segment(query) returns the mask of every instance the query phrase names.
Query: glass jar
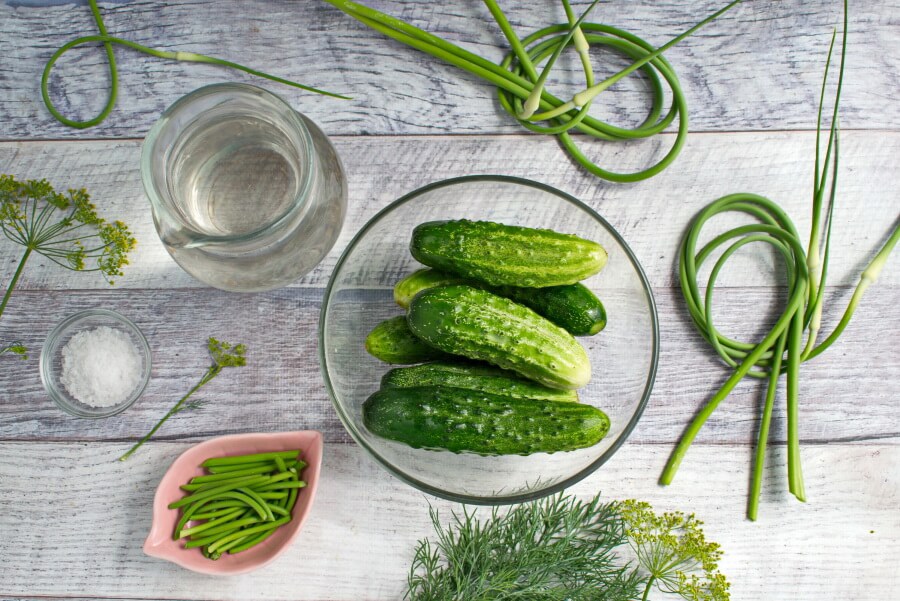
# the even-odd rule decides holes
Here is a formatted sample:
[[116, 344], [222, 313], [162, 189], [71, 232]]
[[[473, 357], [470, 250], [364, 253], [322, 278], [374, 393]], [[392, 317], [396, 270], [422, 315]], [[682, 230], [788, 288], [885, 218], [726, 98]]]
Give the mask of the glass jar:
[[183, 97], [166, 110], [147, 135], [142, 149], [141, 178], [151, 204], [156, 229], [167, 251], [183, 269], [200, 281], [224, 290], [248, 292], [271, 290], [287, 285], [312, 270], [331, 249], [341, 230], [346, 211], [347, 187], [343, 167], [331, 143], [317, 126], [273, 93], [248, 84], [225, 83], [203, 87]]

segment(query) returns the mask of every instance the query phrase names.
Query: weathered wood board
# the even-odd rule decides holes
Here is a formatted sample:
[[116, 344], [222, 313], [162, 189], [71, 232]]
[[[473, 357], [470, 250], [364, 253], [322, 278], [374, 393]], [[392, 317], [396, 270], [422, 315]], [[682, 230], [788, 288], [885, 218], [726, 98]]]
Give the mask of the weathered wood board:
[[[233, 578], [217, 578], [195, 574], [142, 554], [141, 545], [149, 527], [152, 492], [168, 465], [187, 445], [157, 442], [149, 444], [125, 464], [114, 460], [127, 446], [114, 443], [0, 443], [0, 508], [4, 516], [0, 597], [27, 590], [27, 597], [65, 597], [165, 599], [302, 600], [349, 599], [385, 600], [401, 598], [415, 540], [430, 535], [429, 502], [445, 516], [458, 506], [421, 494], [382, 472], [357, 446], [327, 445], [319, 494], [309, 519], [296, 543], [276, 562], [257, 572]], [[696, 465], [685, 465], [672, 487], [660, 489], [655, 482], [670, 446], [629, 444], [597, 472], [570, 490], [583, 498], [601, 491], [607, 499], [638, 498], [652, 502], [657, 509], [689, 508], [705, 521], [707, 534], [722, 544], [726, 554], [721, 568], [731, 577], [733, 601], [828, 599], [859, 601], [891, 598], [900, 581], [895, 565], [900, 559], [900, 522], [896, 510], [900, 497], [900, 447], [871, 444], [839, 444], [810, 447], [805, 472], [809, 503], [799, 504], [784, 491], [783, 455], [770, 462], [758, 524], [742, 520], [749, 453], [746, 447], [729, 445], [699, 446], [694, 450]]]
[[[264, 82], [333, 134], [373, 134], [516, 133], [520, 127], [500, 109], [491, 87], [473, 77], [373, 32], [324, 2], [194, 0], [174, 3], [125, 1], [101, 3], [109, 32], [151, 47], [205, 53], [271, 71], [280, 76], [353, 96], [351, 102], [326, 99], [280, 85]], [[693, 131], [813, 129], [820, 83], [832, 31], [841, 22], [839, 1], [786, 2], [766, 0], [744, 3], [665, 54], [675, 66], [687, 94]], [[209, 66], [154, 59], [118, 48], [120, 91], [116, 110], [102, 126], [84, 131], [71, 130], [54, 121], [41, 102], [39, 85], [42, 68], [55, 49], [72, 39], [97, 33], [88, 6], [53, 0], [9, 0], [0, 6], [0, 131], [0, 139], [130, 137], [144, 134], [164, 109], [182, 95], [202, 85], [223, 81], [260, 82], [248, 76]], [[900, 81], [900, 48], [896, 43], [897, 0], [869, 0], [851, 3], [851, 45], [842, 118], [844, 128], [900, 128], [900, 113], [885, 106]], [[480, 2], [446, 3], [374, 0], [367, 4], [442, 36], [493, 61], [501, 60], [508, 45]], [[666, 1], [654, 2], [611, 2], [602, 4], [591, 19], [633, 32], [659, 46], [725, 4], [724, 0]], [[85, 47], [64, 56], [50, 82], [51, 96], [66, 116], [91, 119], [104, 105], [108, 80], [105, 53]], [[647, 111], [646, 89], [640, 80], [622, 83], [598, 101], [598, 109], [618, 124], [632, 123]], [[522, 35], [565, 20], [561, 5], [553, 1], [536, 5], [504, 2], [514, 29]], [[575, 70], [560, 75], [559, 93], [579, 91], [584, 76]], [[604, 54], [608, 74], [625, 64]], [[583, 11], [588, 2], [572, 2]]]
[[[32, 358], [24, 362], [7, 358], [0, 374], [0, 440], [115, 440], [140, 438], [199, 377], [208, 365], [204, 342], [210, 335], [249, 346], [249, 366], [225, 372], [199, 394], [209, 405], [171, 419], [158, 436], [163, 439], [203, 439], [217, 434], [310, 427], [323, 431], [328, 442], [350, 442], [329, 401], [319, 368], [316, 332], [322, 292], [302, 289], [289, 289], [248, 297], [210, 290], [137, 290], [121, 291], [19, 292], [4, 317], [4, 338], [21, 339], [32, 351]], [[834, 348], [804, 366], [801, 375], [801, 437], [812, 443], [860, 440], [900, 444], [900, 410], [895, 383], [900, 372], [900, 356], [883, 327], [900, 322], [899, 287], [873, 287], [854, 321]], [[98, 307], [114, 309], [134, 320], [148, 337], [153, 355], [153, 378], [141, 399], [128, 411], [106, 420], [75, 419], [61, 412], [46, 395], [40, 382], [37, 355], [49, 330], [62, 318], [79, 310]], [[656, 291], [661, 321], [660, 368], [648, 408], [630, 440], [647, 443], [674, 442], [699, 406], [712, 395], [729, 374], [689, 322], [680, 294], [672, 289]], [[702, 441], [733, 444], [754, 442], [764, 388], [761, 382], [747, 380], [721, 405], [701, 436]], [[766, 306], [770, 294], [752, 288], [721, 291], [719, 299], [723, 307], [736, 307], [735, 313], [720, 322], [723, 330], [750, 341], [762, 335], [761, 327], [745, 320], [747, 307]], [[826, 314], [824, 323], [834, 323], [849, 297], [850, 289], [834, 289], [834, 309]], [[784, 440], [782, 382], [772, 439]], [[388, 300], [377, 307], [364, 306], [363, 310], [394, 311]], [[364, 374], [375, 390], [380, 373]]]
[[[802, 238], [808, 237], [813, 179], [814, 133], [777, 133], [709, 134], [691, 135], [679, 163], [650, 181], [627, 185], [607, 184], [573, 166], [554, 140], [536, 136], [340, 137], [333, 139], [348, 172], [349, 213], [336, 246], [316, 269], [293, 285], [323, 289], [342, 250], [369, 219], [396, 198], [434, 181], [473, 174], [499, 174], [535, 179], [578, 197], [607, 219], [634, 251], [654, 288], [677, 285], [677, 250], [692, 215], [717, 198], [733, 192], [754, 192], [776, 200], [793, 220]], [[25, 178], [46, 178], [60, 188], [86, 187], [104, 215], [126, 221], [134, 231], [139, 245], [124, 276], [117, 280], [116, 288], [195, 288], [201, 285], [173, 263], [158, 238], [140, 179], [140, 141], [0, 143], [0, 170]], [[842, 286], [856, 285], [863, 266], [874, 255], [898, 218], [900, 175], [895, 167], [900, 150], [900, 132], [845, 132], [841, 147], [842, 157], [828, 282]], [[102, 277], [69, 272], [34, 256], [19, 282], [20, 289], [109, 289]], [[739, 254], [717, 281], [719, 286], [781, 285], [772, 274], [776, 257], [765, 248]], [[0, 281], [7, 281], [15, 271], [19, 256], [17, 248], [0, 236]], [[656, 143], [641, 145], [621, 158], [630, 168], [638, 166]], [[880, 284], [900, 284], [900, 261], [894, 259], [881, 276]], [[709, 224], [711, 233], [740, 221], [718, 218]], [[392, 286], [397, 274], [387, 273], [383, 285]]]
[[[681, 156], [669, 170], [647, 182], [617, 186], [597, 180], [576, 166], [551, 138], [528, 134], [500, 109], [491, 86], [366, 28], [324, 2], [278, 0], [153, 2], [118, 0], [100, 3], [110, 33], [161, 49], [205, 52], [353, 96], [351, 101], [331, 100], [207, 65], [161, 61], [118, 47], [120, 98], [110, 118], [95, 129], [71, 130], [54, 121], [40, 100], [39, 75], [51, 53], [68, 40], [96, 32], [85, 0], [6, 0], [0, 4], [0, 173], [48, 179], [59, 188], [86, 186], [104, 215], [128, 221], [140, 242], [124, 277], [111, 289], [97, 276], [66, 271], [33, 256], [0, 323], [0, 340], [22, 339], [32, 351], [28, 362], [0, 356], [0, 600], [201, 599], [336, 601], [399, 599], [415, 541], [430, 534], [429, 502], [447, 516], [457, 505], [424, 495], [388, 475], [349, 438], [327, 397], [317, 361], [316, 326], [328, 277], [352, 236], [377, 212], [408, 191], [441, 179], [483, 173], [532, 178], [583, 199], [620, 231], [646, 269], [660, 313], [660, 368], [648, 408], [629, 440], [608, 463], [570, 490], [583, 499], [601, 490], [608, 499], [640, 498], [660, 508], [695, 511], [712, 539], [722, 543], [734, 601], [868, 601], [897, 597], [900, 556], [900, 259], [893, 257], [836, 346], [802, 368], [800, 387], [802, 456], [809, 502], [800, 505], [786, 491], [784, 391], [779, 392], [759, 523], [742, 519], [763, 390], [760, 382], [743, 382], [719, 408], [688, 454], [672, 487], [660, 488], [657, 478], [682, 429], [728, 374], [689, 322], [677, 284], [676, 250], [690, 218], [711, 200], [735, 191], [757, 192], [780, 202], [804, 238], [810, 225], [815, 117], [825, 55], [842, 10], [839, 0], [746, 2], [665, 54], [679, 74], [690, 108], [691, 134]], [[204, 287], [181, 271], [158, 240], [139, 176], [140, 141], [164, 108], [192, 89], [221, 80], [255, 83], [282, 95], [330, 134], [349, 174], [350, 210], [340, 238], [320, 266], [288, 288], [264, 294], [230, 294]], [[224, 580], [194, 574], [140, 553], [154, 488], [170, 462], [190, 444], [222, 433], [306, 429], [322, 430], [327, 443], [319, 498], [300, 538], [277, 562], [256, 573]], [[851, 2], [849, 50], [841, 116], [841, 165], [825, 316], [826, 329], [839, 319], [862, 269], [898, 221], [900, 113], [892, 107], [900, 88], [900, 0]], [[109, 420], [76, 420], [56, 409], [41, 388], [36, 356], [51, 326], [78, 309], [113, 308], [133, 318], [149, 337], [155, 367], [147, 392], [129, 411]], [[784, 294], [783, 273], [769, 252], [756, 248], [741, 254], [720, 278], [715, 313], [719, 329], [749, 341], [762, 336]], [[507, 45], [483, 4], [372, 0], [367, 3], [497, 61]], [[600, 3], [592, 20], [626, 28], [659, 45], [724, 4], [723, 0]], [[249, 366], [224, 373], [202, 393], [207, 406], [172, 420], [126, 464], [113, 461], [192, 385], [208, 364], [203, 345], [209, 335], [249, 344]], [[96, 47], [76, 50], [62, 58], [50, 81], [51, 96], [65, 114], [86, 119], [101, 109], [108, 86], [104, 53]], [[587, 151], [604, 165], [635, 170], [661, 156], [675, 138], [671, 131], [649, 141], [614, 145], [588, 140]], [[617, 124], [635, 123], [646, 111], [646, 82], [630, 78], [600, 97], [593, 110]], [[502, 3], [515, 30], [523, 34], [564, 19], [560, 3]], [[550, 83], [561, 96], [578, 90], [582, 76], [569, 56]], [[0, 285], [9, 281], [20, 255], [20, 248], [0, 238]], [[624, 65], [621, 60], [595, 50], [601, 75]], [[385, 290], [411, 262], [380, 278]], [[737, 223], [722, 219], [709, 232]]]

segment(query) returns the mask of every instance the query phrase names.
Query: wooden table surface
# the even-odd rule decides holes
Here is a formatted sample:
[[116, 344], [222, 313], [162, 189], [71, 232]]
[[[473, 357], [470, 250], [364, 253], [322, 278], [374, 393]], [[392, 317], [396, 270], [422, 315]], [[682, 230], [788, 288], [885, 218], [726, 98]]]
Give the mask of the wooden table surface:
[[[316, 325], [325, 284], [340, 252], [365, 221], [396, 197], [435, 180], [481, 172], [533, 178], [584, 199], [624, 235], [647, 271], [659, 307], [661, 339], [660, 371], [646, 412], [629, 440], [610, 462], [571, 490], [583, 498], [601, 490], [608, 499], [636, 498], [697, 513], [726, 552], [722, 567], [730, 579], [734, 601], [874, 600], [896, 598], [900, 585], [900, 259], [893, 257], [838, 344], [802, 369], [801, 433], [808, 502], [799, 504], [785, 491], [783, 389], [779, 396], [759, 523], [743, 519], [751, 457], [763, 389], [758, 382], [742, 382], [697, 438], [672, 487], [656, 485], [662, 466], [688, 420], [728, 375], [688, 322], [675, 275], [677, 245], [690, 217], [714, 198], [735, 191], [754, 191], [778, 200], [805, 234], [809, 228], [815, 112], [827, 45], [841, 14], [838, 0], [747, 2], [666, 54], [681, 77], [689, 101], [692, 132], [680, 158], [664, 174], [635, 185], [614, 185], [597, 180], [572, 163], [552, 139], [527, 134], [500, 110], [491, 87], [370, 31], [322, 2], [253, 0], [115, 1], [101, 4], [110, 33], [156, 47], [210, 53], [353, 96], [352, 102], [329, 100], [208, 66], [173, 63], [117, 49], [121, 85], [117, 108], [103, 125], [78, 132], [52, 120], [39, 98], [40, 71], [53, 50], [74, 37], [96, 33], [85, 1], [4, 0], [0, 13], [0, 172], [90, 190], [102, 213], [130, 223], [140, 243], [126, 274], [113, 289], [92, 274], [71, 273], [33, 257], [0, 324], [0, 339], [22, 339], [33, 352], [28, 362], [0, 358], [0, 597], [7, 599], [397, 599], [402, 593], [414, 541], [430, 533], [428, 503], [446, 512], [455, 505], [422, 494], [388, 475], [347, 436], [327, 398], [317, 360]], [[282, 95], [329, 133], [348, 170], [350, 209], [341, 237], [320, 267], [284, 290], [241, 296], [209, 289], [190, 278], [170, 259], [156, 236], [137, 168], [142, 137], [167, 105], [200, 85], [226, 80], [256, 82]], [[223, 433], [316, 429], [325, 433], [326, 451], [318, 498], [301, 537], [279, 560], [258, 572], [225, 580], [198, 575], [141, 554], [154, 487], [171, 461], [191, 444]], [[851, 37], [842, 110], [842, 159], [825, 324], [835, 324], [863, 267], [897, 221], [900, 147], [900, 37], [898, 0], [861, 0], [851, 3]], [[150, 386], [136, 405], [116, 418], [95, 421], [71, 418], [53, 405], [41, 388], [36, 353], [52, 325], [75, 311], [93, 307], [113, 308], [135, 320], [149, 338], [154, 364]], [[761, 251], [747, 253], [721, 278], [718, 313], [723, 330], [756, 338], [785, 291], [777, 286], [773, 257]], [[504, 40], [480, 2], [372, 1], [374, 5], [499, 61]], [[721, 4], [719, 0], [602, 3], [593, 17], [661, 44]], [[210, 335], [249, 345], [249, 367], [226, 373], [204, 390], [205, 409], [177, 416], [127, 464], [114, 461], [184, 393], [207, 365], [203, 342]], [[65, 114], [87, 118], [101, 107], [108, 82], [104, 52], [89, 48], [64, 57], [50, 89]], [[674, 136], [667, 134], [648, 142], [628, 145], [589, 144], [603, 164], [635, 169], [668, 145]], [[521, 34], [563, 19], [560, 3], [507, 4], [510, 20]], [[640, 84], [624, 83], [619, 92], [598, 102], [598, 112], [631, 122], [645, 100]], [[0, 239], [0, 283], [9, 282], [21, 249]]]

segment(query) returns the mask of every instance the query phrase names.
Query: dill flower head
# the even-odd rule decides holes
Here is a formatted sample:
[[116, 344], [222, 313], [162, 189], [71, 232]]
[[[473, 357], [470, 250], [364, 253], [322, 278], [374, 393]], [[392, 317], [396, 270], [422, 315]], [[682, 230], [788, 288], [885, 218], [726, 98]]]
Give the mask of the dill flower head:
[[47, 258], [60, 266], [76, 271], [100, 271], [111, 285], [112, 278], [121, 276], [123, 267], [128, 264], [128, 253], [136, 247], [136, 241], [125, 224], [120, 221], [108, 222], [98, 215], [95, 205], [91, 203], [89, 194], [83, 189], [69, 189], [65, 194], [55, 191], [47, 180], [26, 180], [21, 182], [11, 175], [0, 175], [0, 227], [7, 238]]
[[654, 586], [664, 593], [677, 594], [689, 601], [726, 601], [730, 600], [729, 585], [725, 577], [717, 568], [722, 555], [721, 547], [715, 542], [707, 541], [702, 529], [702, 523], [692, 514], [676, 512], [655, 513], [647, 503], [630, 500], [620, 503], [619, 507], [625, 526], [625, 533], [641, 567], [647, 572], [647, 590]]

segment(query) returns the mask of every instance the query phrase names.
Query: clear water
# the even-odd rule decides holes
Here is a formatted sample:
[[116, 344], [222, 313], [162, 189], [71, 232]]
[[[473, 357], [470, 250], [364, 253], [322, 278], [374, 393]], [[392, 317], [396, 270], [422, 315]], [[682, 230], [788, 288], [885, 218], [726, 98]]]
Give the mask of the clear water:
[[297, 127], [278, 113], [236, 101], [222, 103], [191, 121], [172, 125], [177, 132], [168, 152], [160, 152], [158, 161], [165, 166], [161, 183], [165, 187], [171, 219], [157, 220], [157, 228], [168, 252], [182, 268], [201, 281], [221, 289], [236, 291], [265, 291], [287, 285], [315, 267], [333, 245], [341, 229], [346, 208], [346, 181], [340, 161], [329, 141], [316, 125], [301, 115], [312, 144], [305, 142]]
[[173, 152], [169, 181], [172, 197], [179, 199], [182, 219], [196, 231], [213, 236], [241, 235], [260, 230], [283, 216], [295, 203], [303, 177], [304, 161], [287, 135], [273, 123], [250, 116], [222, 115], [185, 132]]

